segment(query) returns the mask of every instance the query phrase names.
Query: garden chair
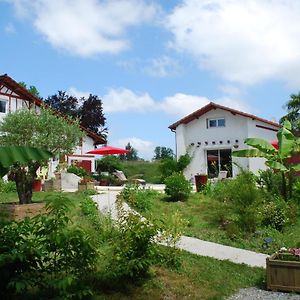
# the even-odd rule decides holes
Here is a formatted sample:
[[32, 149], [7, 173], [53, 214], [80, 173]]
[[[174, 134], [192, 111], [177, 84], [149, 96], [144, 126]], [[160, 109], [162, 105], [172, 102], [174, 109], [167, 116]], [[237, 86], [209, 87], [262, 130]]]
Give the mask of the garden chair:
[[[111, 174], [115, 175], [124, 185], [127, 181], [128, 183], [128, 180], [123, 172], [124, 171], [117, 170]], [[143, 187], [146, 183], [146, 181], [140, 178], [132, 178], [131, 177], [130, 182], [137, 184], [143, 185]]]

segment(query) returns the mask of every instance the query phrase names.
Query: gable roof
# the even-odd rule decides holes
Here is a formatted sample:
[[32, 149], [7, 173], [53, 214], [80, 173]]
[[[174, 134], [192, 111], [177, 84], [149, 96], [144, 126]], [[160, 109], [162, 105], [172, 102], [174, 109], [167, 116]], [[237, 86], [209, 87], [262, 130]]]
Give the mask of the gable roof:
[[206, 113], [214, 109], [221, 109], [229, 112], [233, 114], [234, 115], [239, 115], [245, 117], [250, 118], [254, 120], [260, 121], [269, 125], [277, 127], [281, 127], [280, 124], [258, 117], [254, 115], [250, 114], [237, 110], [211, 102], [210, 103], [196, 111], [179, 120], [168, 127], [172, 130], [176, 130], [174, 129], [181, 124], [186, 124], [194, 120], [195, 119], [197, 119]]
[[[19, 95], [22, 99], [27, 100], [32, 103], [38, 106], [44, 106], [51, 109], [52, 110], [58, 115], [65, 118], [66, 116], [63, 114], [55, 110], [49, 106], [43, 101], [39, 98], [33, 95], [25, 88], [18, 83], [6, 74], [0, 76], [0, 91], [3, 86], [7, 87], [13, 92]], [[94, 144], [106, 144], [106, 140], [101, 136], [98, 135], [89, 129], [84, 127], [80, 125], [81, 129], [86, 132], [87, 136], [91, 137], [94, 141]], [[11, 95], [12, 98], [15, 95]]]

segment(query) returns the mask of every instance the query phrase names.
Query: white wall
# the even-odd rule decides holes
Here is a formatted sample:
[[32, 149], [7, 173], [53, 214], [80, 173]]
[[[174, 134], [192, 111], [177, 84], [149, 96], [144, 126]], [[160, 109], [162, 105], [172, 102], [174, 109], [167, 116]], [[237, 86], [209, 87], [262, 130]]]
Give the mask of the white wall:
[[[177, 158], [186, 153], [186, 149], [190, 147], [190, 154], [192, 154], [193, 158], [192, 162], [184, 172], [187, 179], [189, 179], [197, 174], [207, 174], [206, 150], [211, 150], [224, 149], [239, 150], [247, 148], [243, 141], [248, 137], [259, 137], [272, 141], [276, 136], [276, 132], [256, 127], [256, 123], [263, 126], [275, 128], [264, 123], [226, 111], [220, 109], [216, 109], [208, 112], [199, 118], [194, 120], [187, 124], [180, 124], [176, 129], [176, 140]], [[260, 168], [264, 167], [264, 161], [260, 159], [239, 158], [233, 157], [233, 162], [235, 162], [244, 169], [248, 169], [255, 172]], [[212, 118], [225, 118], [225, 127], [207, 128], [207, 120]], [[239, 168], [233, 164], [233, 176], [237, 175], [239, 171]], [[198, 142], [202, 143], [198, 148]], [[232, 147], [238, 144], [238, 148]]]

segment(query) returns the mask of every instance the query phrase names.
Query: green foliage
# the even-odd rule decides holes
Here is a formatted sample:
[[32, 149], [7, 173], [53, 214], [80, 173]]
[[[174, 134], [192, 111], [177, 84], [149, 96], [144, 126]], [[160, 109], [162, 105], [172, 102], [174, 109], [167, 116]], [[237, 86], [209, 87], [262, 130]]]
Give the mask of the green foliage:
[[53, 297], [72, 298], [81, 298], [86, 296], [91, 293], [91, 289], [84, 285], [84, 278], [94, 269], [97, 256], [97, 252], [87, 233], [80, 229], [71, 226], [71, 221], [68, 215], [71, 205], [71, 200], [63, 195], [56, 195], [48, 198], [46, 215], [40, 215], [31, 219], [26, 219], [20, 222], [13, 222], [0, 229], [0, 269], [2, 289], [3, 293], [9, 293], [26, 295], [31, 289], [38, 288], [45, 293]]
[[177, 161], [173, 159], [165, 159], [161, 160], [161, 162], [159, 168], [161, 172], [163, 181], [173, 173], [176, 172], [183, 172], [185, 168], [189, 165], [192, 159], [192, 158], [187, 152], [185, 155], [181, 155]]
[[278, 150], [273, 147], [268, 141], [262, 139], [254, 138], [248, 138], [245, 140], [245, 144], [254, 148], [246, 149], [232, 152], [232, 156], [243, 157], [261, 157], [266, 159], [265, 164], [270, 168], [276, 171], [281, 172], [282, 176], [282, 195], [285, 200], [292, 197], [292, 193], [293, 177], [295, 171], [300, 171], [300, 164], [291, 164], [288, 160], [294, 153], [299, 152], [300, 144], [300, 138], [296, 137], [291, 131], [292, 127], [290, 122], [286, 120], [283, 125], [278, 131], [277, 136], [279, 149]]
[[111, 272], [113, 277], [122, 278], [133, 279], [135, 280], [145, 278], [149, 273], [149, 269], [154, 260], [154, 256], [156, 252], [156, 247], [153, 240], [158, 231], [158, 228], [150, 222], [138, 215], [130, 212], [120, 211], [120, 218], [118, 224], [120, 237], [115, 241], [114, 245], [113, 254], [111, 258], [111, 263], [108, 272]]
[[285, 120], [287, 120], [291, 122], [294, 133], [295, 132], [299, 131], [300, 127], [300, 115], [299, 111], [300, 107], [300, 92], [297, 93], [299, 94], [291, 94], [290, 96], [290, 100], [286, 103], [285, 107], [287, 110], [287, 115], [283, 116], [280, 121], [281, 124], [283, 124]]
[[168, 266], [177, 269], [181, 266], [181, 262], [178, 255], [180, 250], [177, 249], [176, 245], [182, 236], [184, 231], [188, 224], [188, 221], [183, 218], [182, 214], [178, 210], [170, 216], [163, 215], [159, 220], [160, 222], [161, 238], [164, 243], [167, 247], [161, 254], [163, 258], [162, 262]]
[[268, 201], [265, 201], [262, 207], [261, 214], [262, 212], [262, 225], [267, 226], [269, 226], [279, 231], [282, 231], [284, 227], [289, 221], [289, 207], [286, 202], [282, 199], [278, 197], [272, 197], [272, 199]]
[[259, 175], [257, 179], [257, 183], [258, 183], [260, 187], [266, 189], [267, 192], [273, 195], [280, 196], [282, 195], [282, 174], [278, 172], [274, 172], [270, 169], [266, 169], [268, 170], [261, 170], [259, 171]]
[[295, 203], [300, 204], [300, 180], [298, 179], [293, 186], [293, 197], [292, 199]]
[[132, 146], [129, 141], [128, 143], [125, 147], [126, 150], [128, 150], [128, 152], [123, 154], [120, 154], [119, 157], [121, 160], [130, 161], [135, 161], [139, 159], [138, 155], [138, 151], [134, 148]]
[[159, 162], [137, 161], [122, 161], [123, 166], [123, 170], [127, 177], [127, 178], [131, 178], [137, 176], [144, 179], [147, 183], [161, 183], [161, 176], [159, 168]]
[[190, 182], [186, 180], [183, 174], [179, 173], [173, 173], [173, 174], [165, 179], [165, 185], [166, 185], [165, 189], [165, 193], [169, 196], [169, 200], [172, 201], [186, 201], [189, 197], [192, 190], [192, 187]]
[[71, 165], [67, 168], [67, 172], [70, 173], [72, 173], [80, 177], [84, 177], [88, 175], [87, 171], [83, 168], [75, 165]]
[[233, 222], [242, 230], [246, 232], [255, 232], [257, 225], [260, 224], [259, 216], [257, 213], [257, 206], [261, 204], [264, 196], [264, 192], [256, 188], [255, 176], [252, 173], [243, 171], [235, 179], [228, 181], [222, 181], [217, 183], [212, 193], [211, 198], [219, 202], [219, 206], [218, 211], [221, 224], [225, 229], [227, 225]]
[[[0, 132], [5, 133], [0, 135], [0, 145], [5, 146], [24, 146], [47, 150], [51, 154], [44, 158], [48, 158], [54, 155], [71, 153], [84, 135], [80, 130], [78, 122], [65, 119], [54, 114], [49, 110], [42, 108], [39, 113], [31, 110], [20, 110], [8, 114], [0, 124]], [[32, 184], [36, 176], [36, 171], [41, 165], [40, 159], [35, 159], [28, 155], [33, 151], [38, 152], [32, 149], [31, 151], [18, 151], [25, 154], [26, 160], [15, 159], [16, 162], [20, 161], [22, 164], [15, 162], [9, 173], [9, 178], [16, 182], [17, 189], [20, 203], [24, 204], [31, 202], [32, 194]], [[38, 153], [40, 156], [42, 153], [40, 149]]]
[[9, 181], [6, 182], [2, 179], [0, 179], [0, 193], [5, 193], [16, 192], [16, 186], [15, 182]]
[[152, 205], [152, 201], [158, 194], [158, 192], [151, 189], [142, 189], [137, 185], [131, 184], [127, 184], [124, 188], [121, 193], [121, 197], [132, 207], [136, 209], [141, 212], [142, 212], [146, 211], [150, 209]]
[[30, 87], [28, 88], [26, 83], [24, 82], [19, 82], [19, 86], [20, 85], [26, 89], [34, 96], [39, 98], [40, 96], [38, 89], [34, 86], [30, 85], [32, 86], [28, 86]]
[[[77, 118], [82, 126], [92, 131], [97, 134], [101, 134], [103, 136], [107, 136], [107, 129], [105, 126], [106, 119], [103, 112], [102, 102], [97, 95], [90, 94], [88, 98], [82, 97], [79, 101], [76, 97], [68, 95], [65, 91], [58, 91], [58, 93], [48, 97], [45, 101], [45, 103], [55, 110], [60, 112], [73, 118]], [[78, 104], [81, 103], [81, 105]]]
[[96, 161], [97, 169], [97, 170], [99, 174], [102, 172], [107, 172], [111, 173], [117, 170], [123, 170], [123, 166], [121, 160], [117, 157], [113, 155], [109, 155], [105, 156], [101, 159]]
[[169, 159], [174, 159], [174, 153], [172, 149], [170, 148], [157, 146], [154, 151], [155, 154], [153, 158], [154, 160]]

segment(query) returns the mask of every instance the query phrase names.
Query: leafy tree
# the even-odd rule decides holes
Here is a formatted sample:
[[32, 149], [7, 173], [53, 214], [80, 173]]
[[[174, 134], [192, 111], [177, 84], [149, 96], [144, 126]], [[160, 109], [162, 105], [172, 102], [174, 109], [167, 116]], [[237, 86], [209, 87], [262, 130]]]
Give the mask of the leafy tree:
[[290, 100], [286, 103], [285, 108], [286, 108], [288, 113], [283, 117], [281, 118], [280, 123], [283, 124], [284, 120], [286, 120], [290, 121], [292, 125], [292, 129], [295, 131], [299, 131], [300, 129], [300, 92], [297, 94], [291, 94], [290, 96]]
[[137, 153], [138, 153], [136, 149], [131, 146], [130, 142], [128, 142], [128, 143], [125, 147], [126, 150], [128, 150], [130, 151], [124, 154], [120, 154], [119, 158], [122, 160], [133, 161], [138, 160], [139, 158]]
[[79, 100], [76, 97], [68, 95], [65, 91], [58, 91], [58, 93], [48, 97], [45, 101], [45, 103], [55, 110], [60, 112], [71, 117], [79, 119], [80, 123], [83, 127], [87, 128], [97, 134], [101, 134], [103, 136], [107, 136], [107, 128], [105, 125], [106, 119], [103, 112], [102, 102], [98, 96], [90, 94], [87, 99], [83, 97]]
[[102, 103], [98, 96], [90, 94], [88, 98], [86, 99], [82, 98], [83, 103], [82, 103], [81, 107], [79, 107], [77, 115], [79, 119], [82, 126], [91, 130], [97, 134], [106, 135], [107, 133], [107, 129], [105, 125], [106, 118], [104, 117]]
[[155, 154], [153, 159], [155, 160], [166, 159], [173, 159], [174, 157], [174, 153], [172, 149], [170, 148], [157, 146], [154, 151]]
[[58, 91], [58, 94], [53, 95], [48, 97], [44, 102], [48, 105], [55, 110], [60, 112], [66, 115], [68, 115], [72, 117], [77, 117], [78, 115], [78, 105], [79, 103], [77, 98], [72, 96], [70, 96], [64, 91]]
[[20, 85], [26, 89], [34, 96], [40, 98], [40, 96], [39, 92], [35, 86], [29, 86], [29, 88], [27, 88], [27, 84], [24, 82], [19, 82]]
[[299, 152], [300, 148], [300, 138], [297, 138], [292, 132], [292, 126], [290, 122], [286, 120], [283, 125], [279, 130], [277, 134], [279, 149], [275, 149], [268, 141], [262, 139], [256, 138], [248, 138], [245, 140], [245, 144], [254, 148], [235, 151], [232, 152], [232, 155], [238, 157], [261, 157], [266, 159], [265, 164], [272, 169], [277, 172], [281, 172], [282, 176], [282, 190], [283, 196], [285, 200], [292, 196], [292, 187], [294, 176], [293, 176], [295, 171], [300, 171], [300, 164], [290, 164], [289, 159], [294, 153]]
[[[55, 155], [70, 153], [79, 142], [84, 135], [79, 128], [78, 122], [72, 121], [68, 121], [55, 115], [51, 111], [42, 108], [39, 113], [27, 110], [19, 110], [7, 115], [0, 124], [0, 133], [1, 131], [0, 142], [0, 146], [28, 146], [47, 150], [51, 152]], [[15, 181], [19, 198], [20, 204], [30, 203], [32, 198], [32, 185], [35, 178], [37, 169], [41, 166], [41, 162], [37, 160], [31, 160], [27, 163], [17, 162], [13, 164], [8, 173], [9, 179]]]

